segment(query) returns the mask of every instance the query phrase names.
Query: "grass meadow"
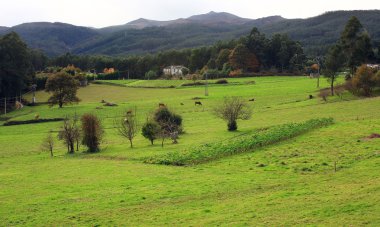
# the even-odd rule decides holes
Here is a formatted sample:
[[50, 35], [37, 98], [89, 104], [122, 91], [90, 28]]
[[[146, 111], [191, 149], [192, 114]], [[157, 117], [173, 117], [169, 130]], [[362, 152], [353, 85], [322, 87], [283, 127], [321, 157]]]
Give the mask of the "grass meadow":
[[[181, 87], [182, 81], [109, 81], [105, 84], [92, 84], [77, 91], [81, 102], [61, 109], [43, 104], [2, 115], [0, 121], [1, 125], [7, 120], [31, 120], [37, 114], [42, 118], [56, 118], [86, 113], [96, 113], [100, 118], [105, 130], [101, 153], [87, 154], [84, 147], [73, 155], [66, 154], [66, 147], [57, 139], [53, 159], [47, 151], [41, 151], [41, 142], [51, 129], [56, 136], [62, 122], [56, 122], [0, 127], [0, 226], [32, 225], [37, 226], [96, 226], [103, 225], [154, 226], [289, 226], [293, 225], [356, 226], [380, 226], [380, 139], [366, 139], [373, 133], [380, 133], [380, 97], [359, 98], [345, 92], [342, 99], [330, 96], [327, 103], [318, 98], [309, 99], [309, 95], [317, 96], [316, 80], [305, 77], [273, 77], [262, 77], [229, 79], [229, 84], [210, 84], [208, 97], [204, 95], [205, 86]], [[318, 118], [334, 118], [334, 123], [279, 142], [196, 165], [178, 166], [147, 164], [144, 160], [201, 146], [207, 143], [227, 142], [263, 128], [275, 128], [282, 124], [299, 123]], [[159, 103], [164, 103], [178, 114], [182, 115], [185, 133], [181, 135], [178, 144], [173, 144], [167, 139], [163, 148], [158, 140], [154, 146], [139, 134], [134, 141], [134, 148], [130, 149], [128, 141], [116, 133], [114, 122], [125, 110], [136, 109], [140, 125], [157, 108]], [[238, 122], [238, 132], [227, 132], [226, 123], [214, 116], [211, 110], [226, 96], [241, 96], [248, 100], [254, 98], [255, 102], [250, 102], [254, 111], [252, 119]], [[37, 93], [37, 101], [46, 102], [49, 95], [42, 91]], [[101, 100], [119, 104], [114, 107], [104, 107]], [[194, 97], [201, 98], [202, 106], [194, 106]], [[321, 87], [328, 87], [328, 83], [322, 78]]]

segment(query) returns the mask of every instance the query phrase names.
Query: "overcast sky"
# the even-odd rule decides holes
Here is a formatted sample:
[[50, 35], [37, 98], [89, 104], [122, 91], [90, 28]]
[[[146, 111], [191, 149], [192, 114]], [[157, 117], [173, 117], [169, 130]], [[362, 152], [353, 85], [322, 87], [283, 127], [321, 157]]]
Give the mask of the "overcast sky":
[[228, 12], [242, 17], [254, 19], [274, 15], [280, 15], [286, 18], [305, 18], [315, 16], [323, 13], [327, 11], [340, 10], [369, 9], [380, 9], [380, 0], [316, 0], [312, 1], [308, 0], [255, 0], [1, 0], [0, 7], [0, 26], [11, 26], [27, 22], [47, 21], [50, 22], [63, 22], [78, 25], [96, 27], [124, 24], [130, 21], [140, 18], [144, 18], [156, 20], [169, 20], [188, 17], [193, 15], [206, 13], [210, 11], [223, 12]]

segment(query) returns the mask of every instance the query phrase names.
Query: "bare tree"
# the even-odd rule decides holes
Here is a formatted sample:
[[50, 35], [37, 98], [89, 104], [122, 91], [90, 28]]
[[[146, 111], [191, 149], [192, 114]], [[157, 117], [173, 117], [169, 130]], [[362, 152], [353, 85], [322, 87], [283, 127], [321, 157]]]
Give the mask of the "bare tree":
[[235, 122], [239, 119], [243, 120], [247, 120], [251, 118], [252, 114], [252, 110], [246, 101], [241, 97], [228, 97], [224, 99], [223, 103], [214, 108], [214, 114], [218, 117], [226, 121], [227, 122], [227, 126], [229, 131], [233, 131], [237, 130], [237, 122]]
[[126, 112], [123, 117], [119, 120], [115, 122], [117, 131], [118, 131], [119, 135], [120, 135], [128, 139], [130, 143], [130, 147], [133, 148], [133, 139], [135, 138], [139, 131], [138, 124], [136, 117], [136, 110], [134, 114], [130, 109], [130, 111], [126, 111]]
[[41, 145], [42, 150], [46, 151], [50, 151], [50, 153], [51, 157], [55, 156], [53, 154], [53, 150], [55, 142], [51, 132], [50, 130], [47, 136], [43, 141]]
[[63, 125], [61, 129], [58, 134], [58, 137], [61, 141], [62, 139], [67, 146], [68, 152], [69, 153], [71, 154], [74, 153], [74, 146], [76, 139], [77, 141], [77, 136], [81, 133], [78, 133], [80, 129], [79, 130], [78, 123], [77, 125], [78, 120], [76, 117], [73, 119], [69, 119], [67, 116], [64, 120]]

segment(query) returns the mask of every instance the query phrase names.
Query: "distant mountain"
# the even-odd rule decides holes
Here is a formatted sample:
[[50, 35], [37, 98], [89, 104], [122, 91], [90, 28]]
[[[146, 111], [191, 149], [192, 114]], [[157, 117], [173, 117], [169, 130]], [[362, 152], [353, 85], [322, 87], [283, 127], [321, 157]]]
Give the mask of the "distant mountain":
[[54, 56], [73, 51], [77, 45], [82, 44], [99, 35], [99, 31], [86, 27], [76, 26], [69, 24], [62, 23], [36, 22], [33, 23], [26, 23], [15, 26], [4, 30], [0, 30], [0, 33], [4, 34], [13, 31], [19, 34], [26, 42], [30, 47], [43, 50], [47, 55]]
[[76, 54], [91, 54], [118, 55], [152, 53], [163, 50], [187, 48], [210, 45], [219, 40], [235, 39], [248, 34], [253, 27], [257, 27], [260, 31], [269, 36], [278, 33], [286, 33], [292, 38], [301, 42], [304, 46], [306, 53], [311, 54], [323, 54], [328, 46], [334, 43], [338, 38], [346, 23], [351, 16], [357, 16], [374, 40], [380, 41], [380, 27], [378, 23], [380, 19], [380, 10], [367, 10], [365, 11], [343, 11], [329, 12], [318, 16], [305, 19], [286, 19], [279, 16], [273, 16], [253, 20], [239, 17], [225, 12], [218, 13], [214, 12], [168, 21], [158, 21], [141, 18], [123, 25], [113, 26], [97, 29], [61, 23], [51, 23], [43, 22], [23, 24], [9, 28], [0, 27], [0, 35], [12, 31], [18, 32], [30, 47], [40, 49], [50, 56], [54, 56], [69, 52]]
[[1, 26], [0, 27], [0, 32], [1, 32], [5, 31], [9, 29], [9, 27]]
[[142, 18], [135, 20], [123, 25], [107, 27], [100, 29], [101, 31], [106, 32], [113, 32], [128, 29], [142, 29], [150, 27], [162, 27], [174, 25], [183, 25], [194, 24], [194, 23], [202, 25], [223, 25], [221, 24], [228, 25], [240, 25], [253, 20], [254, 19], [247, 19], [236, 16], [232, 14], [226, 13], [225, 12], [217, 13], [212, 11], [206, 14], [195, 15], [185, 19], [181, 18], [175, 20], [163, 21], [150, 20]]
[[340, 11], [328, 12], [319, 16], [305, 19], [291, 19], [279, 21], [277, 23], [273, 23], [269, 26], [260, 26], [260, 31], [266, 34], [271, 35], [275, 33], [287, 33], [293, 39], [301, 42], [303, 45], [307, 53], [324, 54], [328, 46], [336, 42], [350, 17], [355, 16], [357, 17], [370, 34], [373, 41], [380, 41], [380, 28], [379, 24], [380, 20], [380, 10], [357, 10], [355, 11]]

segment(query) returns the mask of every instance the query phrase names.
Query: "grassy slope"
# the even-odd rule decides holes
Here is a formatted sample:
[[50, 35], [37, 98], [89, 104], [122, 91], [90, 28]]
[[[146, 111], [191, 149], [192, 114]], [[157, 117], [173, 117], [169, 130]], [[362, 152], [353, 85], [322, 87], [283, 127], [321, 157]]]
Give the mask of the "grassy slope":
[[[161, 89], [128, 88], [102, 85], [92, 85], [79, 91], [79, 96], [83, 101], [78, 105], [68, 106], [60, 110], [43, 106], [28, 108], [9, 114], [14, 119], [30, 119], [38, 112], [42, 118], [59, 117], [75, 113], [94, 112], [101, 116], [106, 128], [104, 151], [95, 155], [79, 154], [72, 157], [65, 155], [65, 148], [57, 141], [56, 158], [50, 159], [48, 153], [40, 151], [39, 145], [48, 130], [58, 128], [61, 123], [48, 123], [23, 126], [0, 127], [0, 217], [3, 225], [94, 225], [98, 224], [163, 225], [308, 225], [379, 225], [380, 200], [379, 155], [380, 140], [361, 140], [373, 132], [380, 133], [380, 98], [357, 100], [347, 93], [342, 101], [333, 98], [326, 104], [317, 99], [307, 100], [308, 94], [315, 94], [315, 81], [307, 78], [266, 77], [254, 79], [257, 85], [222, 86], [211, 87], [209, 97], [202, 98], [203, 107], [195, 107], [191, 97], [203, 97], [203, 88]], [[217, 161], [192, 167], [177, 167], [142, 164], [141, 159], [157, 154], [162, 154], [207, 142], [223, 140], [257, 128], [292, 122], [300, 122], [308, 119], [333, 116], [337, 123], [332, 126], [314, 131], [293, 139], [248, 153], [221, 159]], [[164, 150], [158, 145], [152, 146], [140, 136], [135, 139], [136, 149], [128, 149], [128, 143], [114, 133], [112, 121], [125, 109], [137, 106], [141, 121], [160, 102], [164, 102], [183, 116], [186, 134], [181, 137], [178, 145], [165, 144]], [[230, 133], [225, 130], [225, 124], [211, 115], [209, 110], [226, 95], [241, 95], [247, 98], [255, 97], [254, 107], [255, 113], [251, 120], [239, 123], [239, 132]], [[119, 107], [106, 107], [96, 110], [102, 99], [118, 103]], [[40, 92], [37, 97], [40, 101], [46, 100], [46, 94]], [[338, 172], [332, 171], [337, 160]]]

